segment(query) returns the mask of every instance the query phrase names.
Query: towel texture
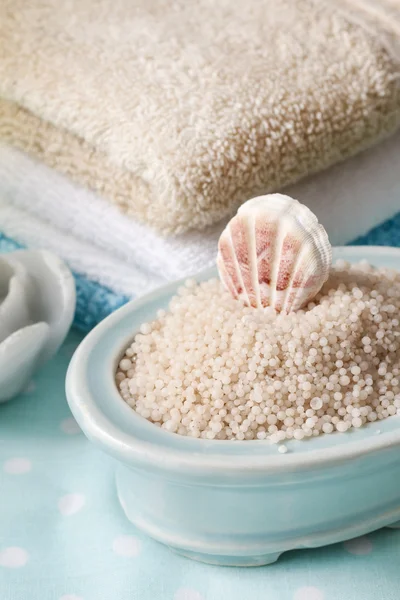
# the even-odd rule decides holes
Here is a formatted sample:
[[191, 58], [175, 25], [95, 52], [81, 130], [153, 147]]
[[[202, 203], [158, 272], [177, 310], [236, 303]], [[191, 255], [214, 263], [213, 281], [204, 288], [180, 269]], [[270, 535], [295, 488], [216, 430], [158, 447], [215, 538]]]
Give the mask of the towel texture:
[[185, 0], [85, 0], [2, 0], [0, 8], [0, 137], [118, 204], [124, 211], [164, 231], [180, 232], [195, 227], [199, 229], [230, 215], [242, 201], [255, 194], [275, 190], [352, 155], [394, 131], [400, 123], [400, 91], [397, 62], [376, 32], [365, 28], [337, 13], [334, 3], [312, 0], [198, 0], [189, 2]]

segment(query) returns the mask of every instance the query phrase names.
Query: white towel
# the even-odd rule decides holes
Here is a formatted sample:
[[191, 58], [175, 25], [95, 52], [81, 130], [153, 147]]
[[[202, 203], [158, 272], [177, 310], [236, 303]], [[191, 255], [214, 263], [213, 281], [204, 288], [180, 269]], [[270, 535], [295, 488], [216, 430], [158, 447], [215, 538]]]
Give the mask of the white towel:
[[[120, 212], [118, 208], [90, 191], [75, 185], [65, 177], [8, 145], [0, 144], [0, 202], [5, 202], [51, 225], [55, 229], [69, 234], [71, 238], [87, 242], [93, 247], [107, 252], [116, 259], [167, 279], [174, 279], [188, 275], [214, 263], [218, 238], [223, 228], [223, 224], [210, 227], [204, 232], [192, 232], [174, 237], [164, 238], [148, 227], [139, 223]], [[28, 235], [26, 228], [26, 233], [20, 231], [17, 241], [24, 242]], [[0, 228], [7, 233], [0, 220]]]
[[[72, 184], [69, 180], [20, 152], [6, 145], [0, 145], [0, 230], [5, 234], [28, 246], [43, 246], [57, 252], [77, 271], [120, 293], [137, 296], [169, 280], [188, 276], [212, 264], [215, 259], [218, 238], [225, 223], [221, 223], [203, 232], [190, 232], [180, 236], [165, 238], [119, 212], [117, 208], [89, 191]], [[326, 228], [333, 244], [346, 243], [400, 211], [400, 132], [374, 148], [285, 190], [311, 208]]]
[[114, 257], [109, 253], [93, 246], [55, 228], [46, 222], [5, 202], [0, 201], [0, 229], [9, 237], [24, 245], [33, 248], [45, 248], [52, 251], [64, 259], [73, 271], [80, 274], [109, 288], [118, 294], [122, 294], [132, 297], [141, 295], [167, 282], [164, 277], [153, 275], [145, 269], [140, 269]]

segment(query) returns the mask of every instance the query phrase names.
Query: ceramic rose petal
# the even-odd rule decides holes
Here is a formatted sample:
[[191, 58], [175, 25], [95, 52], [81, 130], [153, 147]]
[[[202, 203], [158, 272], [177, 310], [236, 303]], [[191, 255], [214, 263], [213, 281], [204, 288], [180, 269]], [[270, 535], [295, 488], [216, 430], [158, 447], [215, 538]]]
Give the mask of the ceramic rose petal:
[[45, 362], [51, 358], [63, 341], [71, 325], [75, 308], [75, 287], [72, 275], [63, 262], [47, 251], [19, 251], [1, 256], [0, 263], [0, 403], [8, 400], [23, 390], [28, 384], [35, 370]]

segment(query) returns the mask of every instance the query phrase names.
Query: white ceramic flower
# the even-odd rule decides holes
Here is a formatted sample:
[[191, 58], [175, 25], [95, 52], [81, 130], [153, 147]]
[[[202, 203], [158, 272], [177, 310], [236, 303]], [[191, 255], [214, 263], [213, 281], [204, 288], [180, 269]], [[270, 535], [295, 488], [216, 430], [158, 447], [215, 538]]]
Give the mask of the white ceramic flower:
[[75, 308], [75, 286], [73, 276], [63, 262], [50, 252], [21, 250], [0, 256], [0, 403], [8, 400], [23, 390], [28, 384], [35, 370], [52, 357], [62, 343], [71, 325]]

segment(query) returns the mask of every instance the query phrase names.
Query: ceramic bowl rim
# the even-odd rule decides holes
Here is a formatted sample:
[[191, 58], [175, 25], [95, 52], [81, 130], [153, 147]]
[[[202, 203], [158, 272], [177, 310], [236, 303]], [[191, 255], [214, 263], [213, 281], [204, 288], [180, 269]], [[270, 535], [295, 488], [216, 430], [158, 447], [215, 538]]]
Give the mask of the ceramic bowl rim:
[[[330, 448], [315, 449], [307, 452], [267, 455], [244, 455], [239, 452], [240, 445], [237, 441], [223, 440], [209, 440], [187, 438], [157, 428], [137, 414], [126, 404], [126, 416], [141, 427], [152, 427], [154, 437], [174, 436], [175, 440], [175, 448], [168, 448], [165, 443], [160, 445], [137, 438], [118, 429], [100, 410], [89, 388], [86, 375], [86, 368], [89, 356], [98, 342], [116, 324], [127, 315], [136, 311], [150, 301], [158, 298], [161, 293], [173, 293], [179, 283], [185, 281], [186, 278], [170, 283], [138, 299], [132, 300], [110, 315], [96, 326], [83, 340], [76, 351], [70, 363], [67, 374], [66, 385], [67, 398], [72, 412], [88, 438], [98, 442], [104, 450], [123, 461], [133, 465], [139, 463], [172, 469], [185, 470], [191, 473], [212, 471], [221, 473], [256, 472], [278, 472], [301, 469], [306, 470], [361, 456], [395, 446], [400, 446], [400, 427], [377, 436], [372, 435], [361, 441], [344, 441], [348, 432], [340, 434], [340, 442]], [[400, 248], [367, 246], [335, 247], [336, 259], [342, 254], [346, 257], [364, 252], [370, 255], [394, 256], [400, 261]], [[233, 444], [238, 451], [233, 454], [224, 454], [224, 448]], [[192, 277], [212, 276], [214, 269], [208, 269]], [[272, 444], [263, 440], [245, 441], [246, 446], [257, 444]], [[208, 448], [214, 446], [215, 451], [202, 453], [206, 443]], [[189, 449], [186, 443], [189, 439], [198, 452]]]

